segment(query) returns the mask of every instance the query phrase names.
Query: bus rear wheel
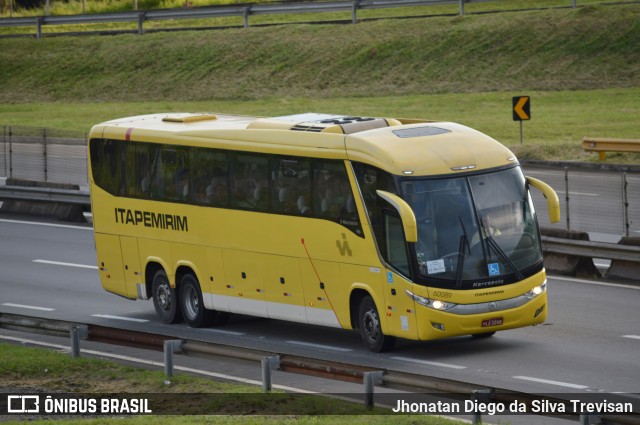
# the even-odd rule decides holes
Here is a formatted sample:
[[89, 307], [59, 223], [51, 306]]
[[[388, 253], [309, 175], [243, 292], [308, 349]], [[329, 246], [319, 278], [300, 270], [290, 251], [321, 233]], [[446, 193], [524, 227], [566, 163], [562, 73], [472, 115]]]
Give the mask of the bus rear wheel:
[[380, 317], [374, 301], [371, 297], [367, 295], [361, 300], [359, 308], [359, 329], [362, 341], [368, 350], [374, 352], [384, 352], [392, 349], [395, 344], [395, 337], [384, 335], [381, 328]]
[[169, 282], [168, 278], [164, 270], [159, 270], [154, 275], [152, 283], [152, 295], [154, 307], [157, 314], [163, 322], [169, 324], [181, 322], [182, 318], [175, 288], [171, 288]]
[[182, 311], [185, 319], [190, 327], [198, 328], [210, 325], [213, 321], [215, 311], [205, 309], [201, 288], [197, 279], [193, 274], [185, 274], [180, 281], [180, 299], [182, 303]]

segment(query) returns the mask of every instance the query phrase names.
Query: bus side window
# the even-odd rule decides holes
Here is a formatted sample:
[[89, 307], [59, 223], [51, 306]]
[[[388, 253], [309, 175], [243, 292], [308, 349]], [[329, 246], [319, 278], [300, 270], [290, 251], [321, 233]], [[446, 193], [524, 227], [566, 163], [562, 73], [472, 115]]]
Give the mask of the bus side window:
[[294, 158], [274, 157], [271, 164], [272, 172], [271, 171], [272, 203], [271, 208], [273, 212], [280, 213], [298, 215], [310, 215], [311, 211], [311, 191], [309, 173], [310, 175], [310, 160], [303, 158]]
[[115, 194], [116, 189], [119, 184], [119, 178], [120, 174], [117, 159], [117, 148], [114, 140], [92, 139], [90, 143], [91, 159], [92, 173], [95, 184], [111, 194]]
[[266, 156], [254, 154], [236, 153], [232, 155], [231, 166], [231, 198], [232, 206], [242, 209], [255, 209], [263, 211], [268, 209], [269, 203], [268, 160]]
[[363, 235], [362, 229], [354, 197], [344, 163], [340, 161], [321, 160], [315, 162], [314, 171], [314, 217], [329, 219], [336, 222], [346, 227], [359, 236]]
[[150, 198], [151, 175], [152, 159], [154, 156], [154, 152], [157, 148], [157, 145], [148, 143], [138, 143], [136, 149], [136, 172], [137, 190], [136, 195], [141, 198]]
[[191, 174], [194, 191], [193, 201], [198, 204], [220, 206], [226, 206], [228, 197], [227, 172], [227, 153], [213, 149], [199, 148], [192, 148], [190, 161], [192, 173]]

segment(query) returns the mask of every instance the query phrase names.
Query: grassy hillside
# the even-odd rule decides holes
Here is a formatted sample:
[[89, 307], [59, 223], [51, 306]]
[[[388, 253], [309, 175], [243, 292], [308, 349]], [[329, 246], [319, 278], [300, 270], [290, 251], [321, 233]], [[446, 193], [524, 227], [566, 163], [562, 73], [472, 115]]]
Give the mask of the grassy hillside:
[[384, 96], [414, 94], [461, 93], [524, 90], [583, 90], [640, 86], [640, 4], [634, 4], [464, 16], [383, 20], [352, 25], [295, 25], [258, 28], [110, 36], [56, 37], [42, 39], [0, 38], [0, 103], [45, 102], [97, 102], [242, 100], [297, 97], [319, 98]]

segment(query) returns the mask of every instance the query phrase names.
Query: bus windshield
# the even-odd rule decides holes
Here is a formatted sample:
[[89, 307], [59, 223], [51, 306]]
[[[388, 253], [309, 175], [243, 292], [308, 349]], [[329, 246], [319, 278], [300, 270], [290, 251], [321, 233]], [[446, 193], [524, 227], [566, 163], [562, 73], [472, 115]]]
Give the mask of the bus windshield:
[[421, 278], [448, 288], [478, 288], [510, 283], [539, 271], [542, 266], [542, 253], [534, 207], [520, 166], [509, 169], [490, 173], [450, 178], [427, 179], [421, 178], [403, 180], [401, 184], [402, 196], [414, 210], [418, 225], [418, 240], [415, 246], [417, 273]]

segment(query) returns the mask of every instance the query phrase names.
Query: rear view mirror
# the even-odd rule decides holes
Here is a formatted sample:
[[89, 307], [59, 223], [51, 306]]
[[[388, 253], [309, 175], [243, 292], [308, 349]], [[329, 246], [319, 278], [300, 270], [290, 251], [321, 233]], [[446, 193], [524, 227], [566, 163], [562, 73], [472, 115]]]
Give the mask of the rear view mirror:
[[389, 192], [377, 190], [377, 194], [395, 208], [399, 214], [402, 220], [403, 229], [405, 234], [406, 241], [412, 243], [416, 243], [418, 238], [417, 227], [417, 222], [412, 208], [400, 197]]

